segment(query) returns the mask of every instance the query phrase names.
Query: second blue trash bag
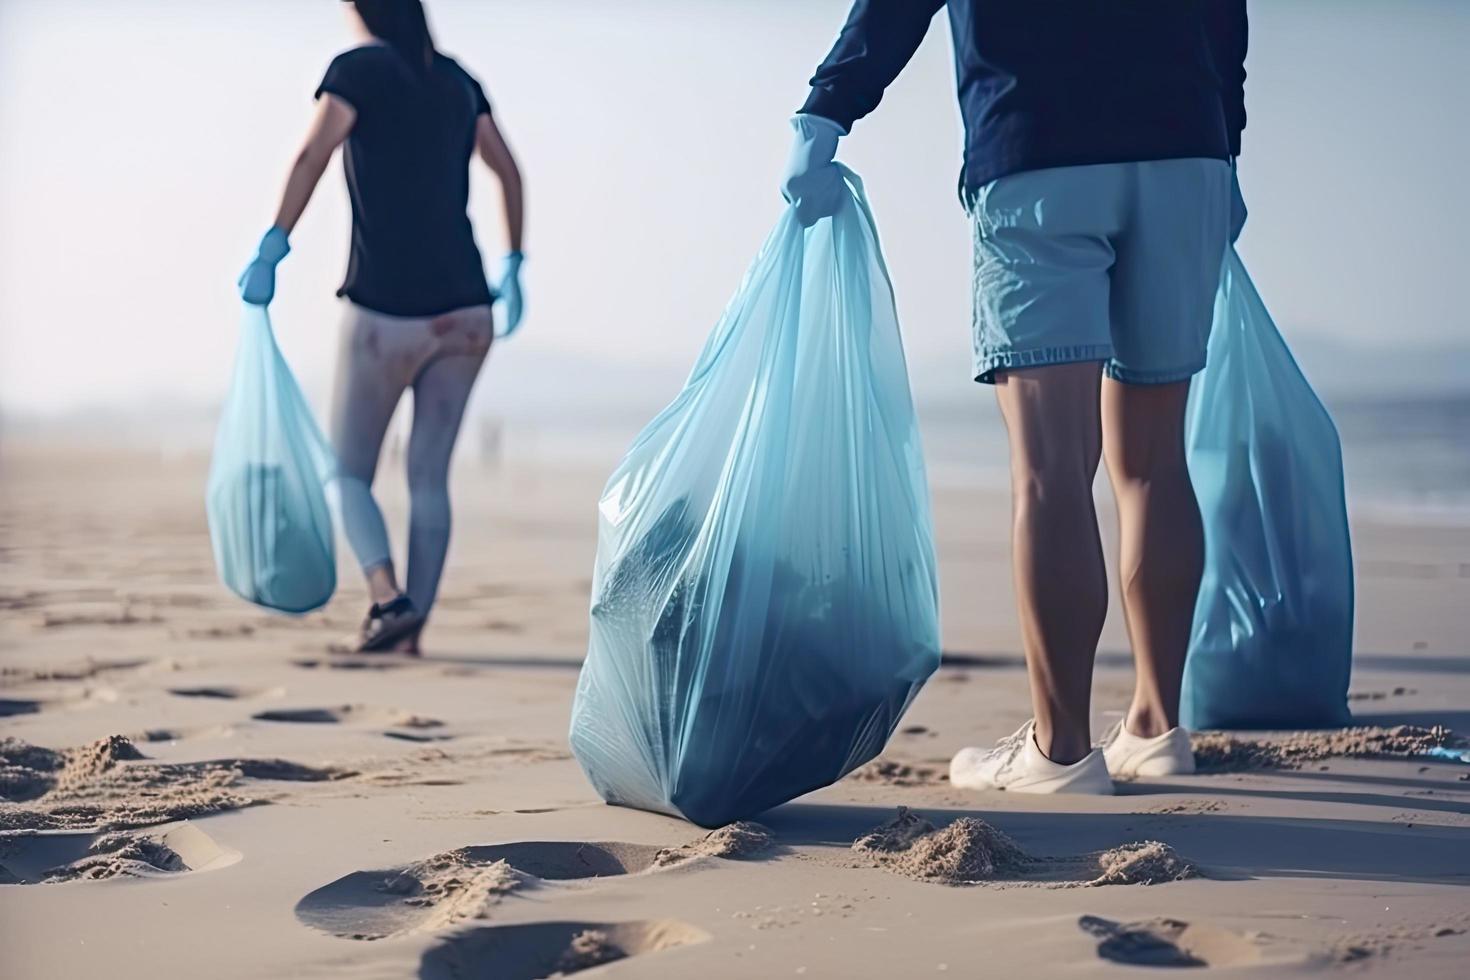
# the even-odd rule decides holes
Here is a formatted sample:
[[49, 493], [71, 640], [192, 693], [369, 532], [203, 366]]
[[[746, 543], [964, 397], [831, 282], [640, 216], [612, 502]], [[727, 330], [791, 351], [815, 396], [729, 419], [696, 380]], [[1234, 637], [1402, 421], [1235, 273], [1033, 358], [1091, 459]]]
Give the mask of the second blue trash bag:
[[335, 472], [334, 457], [276, 343], [265, 307], [246, 305], [232, 383], [218, 428], [207, 489], [207, 511], [217, 569], [224, 584], [247, 601], [282, 612], [301, 613], [320, 607], [331, 598], [337, 583], [333, 528], [324, 488]]
[[1192, 393], [1187, 426], [1188, 463], [1205, 524], [1206, 558], [1185, 673], [1181, 704], [1181, 723], [1192, 729], [1228, 728], [1289, 729], [1345, 725], [1351, 721], [1346, 699], [1351, 666], [1354, 588], [1340, 439], [1331, 418], [1300, 371], [1233, 247], [1225, 255], [1206, 367]]
[[680, 395], [638, 437], [603, 491], [593, 593], [590, 646], [577, 691], [570, 733], [573, 750], [596, 789], [608, 802], [675, 814], [709, 828], [750, 816], [835, 781], [876, 755], [939, 660], [936, 566], [928, 490], [892, 291], [862, 184], [844, 169], [850, 195], [836, 215], [805, 231], [787, 208], [715, 329]]

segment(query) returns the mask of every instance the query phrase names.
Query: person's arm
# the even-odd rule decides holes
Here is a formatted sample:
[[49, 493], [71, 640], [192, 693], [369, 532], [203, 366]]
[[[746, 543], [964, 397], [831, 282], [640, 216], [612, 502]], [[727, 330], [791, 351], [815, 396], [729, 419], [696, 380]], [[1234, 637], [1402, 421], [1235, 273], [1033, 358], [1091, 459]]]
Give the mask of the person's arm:
[[1221, 87], [1220, 92], [1226, 121], [1230, 157], [1237, 157], [1241, 154], [1242, 132], [1246, 125], [1244, 86], [1246, 77], [1245, 62], [1248, 45], [1248, 17], [1246, 0], [1205, 0], [1206, 30], [1212, 56]]
[[811, 92], [800, 112], [834, 121], [845, 131], [850, 131], [853, 122], [876, 109], [887, 86], [893, 82], [915, 53], [926, 33], [935, 13], [944, 6], [945, 0], [856, 0], [834, 46], [811, 80]]
[[476, 131], [476, 149], [483, 162], [496, 176], [501, 186], [509, 252], [516, 254], [522, 251], [524, 219], [524, 198], [521, 172], [492, 115], [485, 113], [478, 117]]
[[496, 176], [501, 186], [507, 238], [509, 250], [503, 261], [500, 277], [495, 287], [499, 300], [504, 306], [504, 326], [499, 336], [508, 337], [519, 328], [524, 315], [524, 301], [519, 272], [523, 263], [524, 195], [521, 173], [512, 153], [491, 114], [486, 110], [478, 116], [476, 130], [476, 149], [481, 159]]
[[303, 213], [336, 149], [346, 140], [356, 121], [356, 112], [348, 102], [334, 95], [327, 94], [322, 97], [303, 146], [293, 163], [274, 223], [263, 237], [252, 260], [238, 280], [242, 299], [248, 304], [268, 306], [275, 296], [276, 268], [290, 251], [289, 236]]
[[322, 96], [304, 142], [294, 161], [284, 189], [274, 225], [289, 235], [303, 214], [335, 152], [349, 136], [357, 118], [356, 110], [342, 98], [329, 93]]

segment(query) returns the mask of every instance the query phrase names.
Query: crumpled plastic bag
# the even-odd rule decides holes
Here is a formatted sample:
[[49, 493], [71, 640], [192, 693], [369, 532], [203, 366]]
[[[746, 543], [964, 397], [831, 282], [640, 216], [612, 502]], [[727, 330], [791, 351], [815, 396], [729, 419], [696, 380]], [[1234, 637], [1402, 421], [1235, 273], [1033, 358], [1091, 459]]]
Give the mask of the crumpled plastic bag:
[[573, 708], [570, 744], [592, 783], [608, 802], [674, 814], [710, 828], [748, 817], [835, 781], [877, 755], [940, 658], [936, 566], [928, 489], [891, 286], [860, 180], [843, 168], [850, 195], [836, 215], [804, 230], [787, 208], [715, 329], [680, 395], [636, 439], [601, 496], [589, 648]]
[[1297, 366], [1233, 247], [1225, 256], [1206, 365], [1192, 392], [1187, 424], [1188, 463], [1206, 528], [1205, 568], [1195, 614], [1181, 700], [1181, 722], [1188, 728], [1294, 729], [1349, 724], [1347, 698], [1352, 656], [1354, 585], [1340, 441], [1332, 419]]
[[266, 307], [246, 305], [232, 383], [217, 431], [207, 490], [207, 510], [215, 561], [222, 582], [237, 595], [258, 605], [286, 613], [304, 613], [326, 604], [336, 588], [336, 565], [333, 526], [324, 488], [335, 472], [335, 459], [275, 341]]

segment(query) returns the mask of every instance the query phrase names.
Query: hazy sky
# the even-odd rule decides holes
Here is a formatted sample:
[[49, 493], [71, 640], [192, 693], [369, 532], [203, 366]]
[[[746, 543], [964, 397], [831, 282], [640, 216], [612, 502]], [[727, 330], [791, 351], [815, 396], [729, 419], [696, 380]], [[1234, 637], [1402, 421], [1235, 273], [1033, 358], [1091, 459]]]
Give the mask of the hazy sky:
[[[311, 112], [311, 94], [332, 54], [349, 44], [338, 3], [325, 0], [0, 0], [0, 407], [32, 411], [101, 403], [217, 399], [225, 384], [236, 332], [235, 278], [271, 218], [284, 172]], [[790, 137], [787, 119], [840, 24], [848, 0], [433, 0], [429, 6], [440, 44], [483, 80], [528, 178], [528, 321], [492, 362], [488, 395], [497, 371], [548, 389], [606, 369], [685, 369], [782, 206], [776, 190]], [[1241, 250], [1289, 338], [1417, 349], [1467, 338], [1470, 125], [1470, 4], [1459, 0], [1254, 0], [1243, 180], [1253, 215]], [[917, 385], [963, 383], [969, 355], [968, 232], [954, 193], [960, 138], [946, 19], [940, 15], [916, 60], [839, 154], [867, 179], [894, 276]], [[330, 376], [349, 218], [339, 170], [334, 167], [294, 238], [274, 310], [286, 353], [318, 399]], [[496, 194], [483, 173], [476, 178], [473, 211], [486, 254], [501, 252]]]

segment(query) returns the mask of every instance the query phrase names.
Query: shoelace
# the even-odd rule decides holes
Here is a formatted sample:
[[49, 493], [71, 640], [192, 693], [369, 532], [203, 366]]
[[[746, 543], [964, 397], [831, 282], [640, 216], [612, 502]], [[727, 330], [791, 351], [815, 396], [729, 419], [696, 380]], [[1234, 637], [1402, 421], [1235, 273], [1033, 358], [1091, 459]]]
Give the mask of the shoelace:
[[1029, 721], [1020, 729], [1011, 735], [1002, 737], [988, 755], [992, 758], [1004, 756], [1004, 761], [997, 767], [996, 774], [997, 782], [1003, 774], [1010, 771], [1021, 757], [1025, 749], [1027, 740], [1032, 738], [1034, 722]]

